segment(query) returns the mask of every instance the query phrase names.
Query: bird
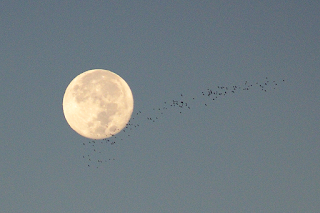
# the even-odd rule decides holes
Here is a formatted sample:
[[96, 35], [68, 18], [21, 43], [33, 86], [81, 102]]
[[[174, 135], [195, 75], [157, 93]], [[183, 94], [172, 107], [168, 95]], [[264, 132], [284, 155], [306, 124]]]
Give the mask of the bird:
[[[115, 158], [105, 155], [105, 150], [104, 146], [109, 145], [117, 146], [118, 142], [122, 142], [126, 140], [132, 140], [133, 136], [131, 133], [142, 126], [140, 122], [145, 121], [145, 124], [149, 125], [153, 125], [158, 122], [169, 112], [173, 113], [184, 114], [185, 110], [197, 109], [197, 107], [205, 106], [207, 111], [211, 109], [212, 104], [208, 104], [209, 102], [214, 103], [227, 97], [236, 97], [233, 95], [255, 89], [256, 88], [265, 93], [270, 91], [269, 88], [275, 90], [280, 84], [275, 80], [270, 80], [267, 76], [264, 80], [251, 82], [247, 80], [239, 84], [227, 85], [228, 86], [223, 85], [206, 87], [204, 91], [198, 91], [198, 95], [189, 97], [184, 93], [177, 93], [174, 98], [162, 101], [162, 105], [152, 107], [148, 108], [151, 112], [140, 110], [134, 112], [132, 117], [125, 126], [125, 128], [120, 131], [119, 135], [112, 134], [110, 138], [102, 139], [99, 144], [99, 140], [91, 140], [87, 142], [93, 146], [86, 146], [85, 142], [81, 143], [84, 150], [90, 154], [85, 155], [81, 155], [84, 160], [89, 162], [88, 167], [92, 166], [101, 168], [102, 165], [115, 159]], [[282, 83], [286, 80], [282, 79]], [[105, 140], [105, 144], [101, 142]], [[228, 95], [232, 93], [232, 96]], [[99, 166], [96, 165], [98, 162]]]

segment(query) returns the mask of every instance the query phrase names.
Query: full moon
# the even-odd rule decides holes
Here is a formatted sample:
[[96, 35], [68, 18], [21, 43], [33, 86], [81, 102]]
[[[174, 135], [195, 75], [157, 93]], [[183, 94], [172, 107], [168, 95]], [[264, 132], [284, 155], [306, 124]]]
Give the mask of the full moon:
[[127, 83], [118, 75], [110, 71], [101, 69], [93, 69], [85, 72], [79, 75], [72, 80], [66, 89], [63, 99], [63, 111], [66, 119], [71, 128], [79, 134], [87, 138], [94, 139], [102, 139], [110, 137], [120, 132], [126, 125], [129, 121], [133, 111], [134, 100], [131, 90]]

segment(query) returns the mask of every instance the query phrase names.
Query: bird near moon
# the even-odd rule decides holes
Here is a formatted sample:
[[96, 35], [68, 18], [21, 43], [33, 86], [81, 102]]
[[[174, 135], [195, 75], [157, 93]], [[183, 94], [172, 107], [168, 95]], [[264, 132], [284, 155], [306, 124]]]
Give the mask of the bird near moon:
[[71, 81], [65, 92], [63, 100], [63, 110], [65, 117], [71, 128], [81, 135], [92, 140], [81, 143], [87, 152], [81, 157], [88, 162], [87, 166], [97, 168], [104, 162], [115, 160], [115, 157], [105, 156], [106, 144], [114, 145], [120, 141], [124, 141], [131, 136], [132, 131], [143, 126], [142, 124], [150, 123], [154, 123], [161, 119], [165, 114], [170, 112], [179, 114], [183, 114], [187, 110], [203, 109], [212, 107], [215, 102], [228, 96], [233, 96], [238, 93], [253, 90], [260, 91], [264, 93], [276, 89], [280, 83], [267, 77], [260, 81], [251, 82], [247, 81], [240, 84], [228, 85], [229, 86], [222, 85], [210, 87], [203, 91], [199, 91], [198, 95], [192, 96], [185, 94], [177, 93], [173, 98], [163, 101], [163, 105], [155, 106], [146, 111], [140, 110], [136, 110], [133, 114], [133, 97], [129, 86], [120, 76], [110, 71], [99, 69], [84, 72]]
[[120, 132], [126, 125], [130, 119], [133, 109], [134, 102], [131, 90], [127, 83], [118, 75], [110, 71], [101, 69], [95, 69], [84, 72], [73, 79], [66, 89], [63, 99], [63, 111], [66, 119], [71, 128], [79, 134], [87, 138], [94, 139], [102, 139], [110, 137]]

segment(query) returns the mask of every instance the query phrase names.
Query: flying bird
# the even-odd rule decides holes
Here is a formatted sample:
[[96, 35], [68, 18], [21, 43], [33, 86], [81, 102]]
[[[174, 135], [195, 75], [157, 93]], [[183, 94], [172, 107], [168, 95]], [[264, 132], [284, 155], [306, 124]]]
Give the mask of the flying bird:
[[[108, 147], [105, 145], [115, 145], [119, 141], [131, 140], [131, 134], [135, 129], [140, 128], [140, 122], [144, 120], [151, 125], [152, 124], [160, 121], [163, 116], [169, 111], [181, 114], [186, 110], [192, 110], [196, 104], [197, 105], [205, 106], [208, 111], [214, 102], [221, 100], [230, 94], [234, 94], [230, 97], [234, 97], [233, 95], [242, 91], [249, 91], [255, 87], [261, 90], [265, 93], [271, 89], [276, 89], [279, 83], [275, 80], [271, 81], [267, 76], [262, 82], [256, 82], [252, 85], [249, 81], [239, 84], [224, 86], [209, 87], [204, 91], [199, 91], [198, 96], [189, 97], [185, 94], [179, 93], [178, 98], [174, 98], [170, 101], [166, 100], [163, 102], [163, 106], [152, 107], [151, 113], [139, 110], [132, 114], [133, 116], [117, 136], [111, 134], [111, 137], [100, 140], [92, 140], [87, 142], [93, 146], [85, 146], [84, 141], [82, 144], [84, 149], [91, 154], [82, 155], [82, 158], [86, 161], [88, 166], [93, 165], [93, 168], [101, 168], [95, 164], [100, 164], [115, 160], [115, 158], [105, 156], [105, 151]], [[285, 82], [284, 78], [281, 82]], [[105, 140], [105, 144], [101, 142]]]

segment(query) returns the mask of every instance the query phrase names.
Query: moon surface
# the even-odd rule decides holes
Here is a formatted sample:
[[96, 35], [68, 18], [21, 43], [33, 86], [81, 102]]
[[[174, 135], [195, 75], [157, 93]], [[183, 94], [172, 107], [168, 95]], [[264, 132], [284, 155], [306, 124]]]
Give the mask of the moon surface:
[[63, 111], [66, 119], [71, 128], [84, 137], [92, 139], [102, 139], [110, 137], [120, 132], [126, 125], [129, 121], [132, 115], [134, 102], [131, 90], [128, 84], [118, 75], [110, 71], [101, 69], [95, 69], [84, 72], [73, 79], [68, 86], [63, 97]]

